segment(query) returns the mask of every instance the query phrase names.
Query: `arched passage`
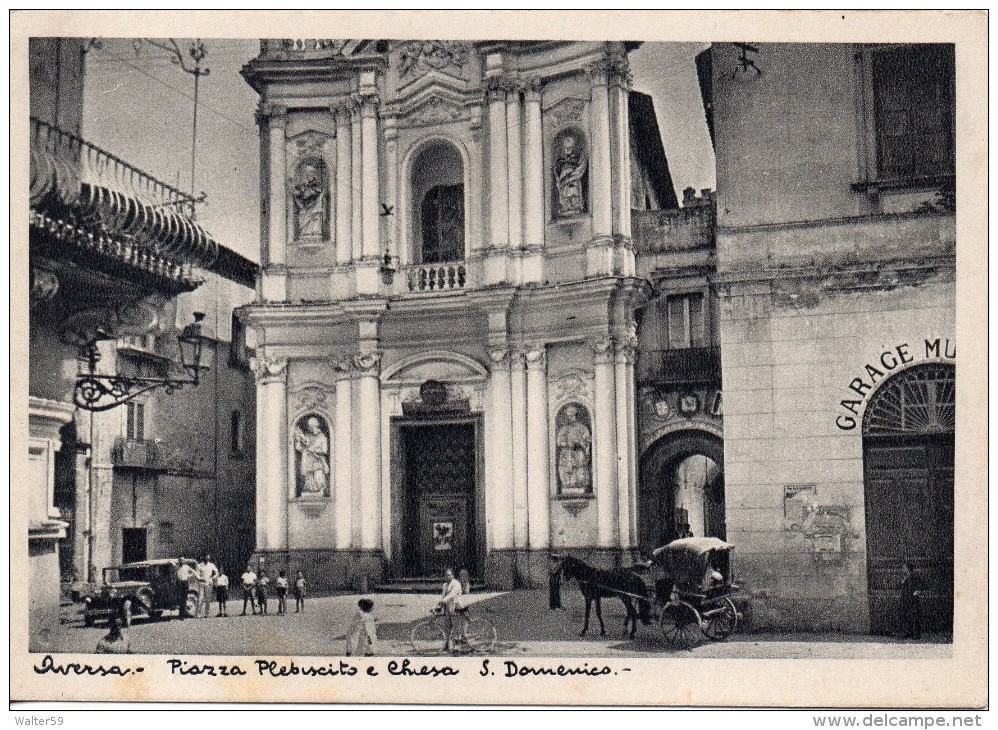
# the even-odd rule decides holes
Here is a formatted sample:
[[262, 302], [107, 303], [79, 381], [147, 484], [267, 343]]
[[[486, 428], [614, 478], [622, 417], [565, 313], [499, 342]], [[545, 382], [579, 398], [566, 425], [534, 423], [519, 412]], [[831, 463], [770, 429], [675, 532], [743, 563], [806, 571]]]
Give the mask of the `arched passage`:
[[865, 508], [871, 631], [883, 635], [903, 630], [907, 611], [901, 596], [905, 563], [910, 565], [925, 594], [921, 601], [924, 631], [952, 631], [955, 421], [955, 368], [952, 364], [932, 363], [911, 367], [886, 380], [871, 397], [863, 418]]
[[704, 431], [689, 429], [663, 436], [650, 446], [642, 457], [638, 495], [639, 546], [646, 552], [680, 536], [684, 524], [688, 524], [694, 535], [725, 538], [723, 443], [720, 438]]

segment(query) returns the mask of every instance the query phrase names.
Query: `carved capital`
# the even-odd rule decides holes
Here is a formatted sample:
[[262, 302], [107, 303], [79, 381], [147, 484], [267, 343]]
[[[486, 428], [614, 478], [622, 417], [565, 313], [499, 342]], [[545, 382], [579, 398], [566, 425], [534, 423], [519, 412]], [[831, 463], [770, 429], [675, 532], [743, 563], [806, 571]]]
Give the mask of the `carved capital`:
[[338, 355], [333, 357], [332, 365], [336, 379], [339, 380], [350, 377], [353, 367], [352, 358], [347, 356]]
[[253, 371], [259, 384], [265, 384], [273, 382], [282, 382], [286, 379], [287, 365], [287, 358], [250, 358], [250, 367]]
[[616, 347], [616, 362], [623, 364], [635, 364], [637, 357], [637, 344], [636, 339], [632, 342], [629, 338], [625, 338], [624, 341], [618, 343]]
[[504, 347], [494, 347], [489, 350], [489, 367], [493, 370], [508, 368], [510, 367], [510, 352], [508, 348]]
[[625, 88], [630, 88], [632, 76], [626, 54], [617, 49], [610, 49], [600, 58], [591, 64], [586, 69], [594, 85], [606, 85], [615, 82]]
[[612, 338], [605, 336], [588, 342], [594, 354], [594, 364], [607, 364], [613, 361], [614, 351], [614, 343]]
[[522, 80], [522, 91], [525, 93], [525, 102], [539, 102], [541, 99], [541, 90], [543, 83], [539, 77], [527, 77]]
[[355, 105], [352, 99], [342, 99], [330, 105], [330, 112], [335, 116], [337, 126], [349, 126]]
[[377, 375], [380, 371], [380, 364], [382, 356], [380, 352], [373, 351], [360, 353], [356, 355], [352, 358], [352, 363], [356, 371], [362, 375]]
[[542, 344], [528, 345], [524, 353], [528, 370], [544, 370], [546, 367], [546, 347]]
[[288, 107], [272, 102], [265, 102], [261, 101], [258, 106], [256, 113], [256, 118], [257, 124], [261, 126], [268, 124], [272, 129], [273, 127], [286, 128]]
[[366, 94], [357, 96], [360, 109], [360, 113], [362, 117], [376, 117], [380, 99], [378, 95], [374, 94]]

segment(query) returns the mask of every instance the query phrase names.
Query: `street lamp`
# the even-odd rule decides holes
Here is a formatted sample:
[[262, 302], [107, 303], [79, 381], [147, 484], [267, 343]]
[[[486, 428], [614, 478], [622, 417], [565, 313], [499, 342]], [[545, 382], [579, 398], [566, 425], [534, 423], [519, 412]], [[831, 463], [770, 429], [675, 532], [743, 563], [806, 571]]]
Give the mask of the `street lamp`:
[[115, 339], [106, 332], [98, 330], [95, 336], [80, 348], [79, 360], [82, 373], [78, 375], [74, 389], [74, 402], [77, 407], [92, 412], [106, 411], [123, 404], [146, 392], [162, 387], [171, 395], [186, 385], [199, 386], [203, 348], [202, 322], [205, 316], [203, 312], [194, 312], [194, 321], [185, 327], [177, 338], [181, 357], [181, 366], [187, 377], [178, 378], [160, 377], [139, 377], [97, 373], [97, 364], [100, 359], [98, 342]]

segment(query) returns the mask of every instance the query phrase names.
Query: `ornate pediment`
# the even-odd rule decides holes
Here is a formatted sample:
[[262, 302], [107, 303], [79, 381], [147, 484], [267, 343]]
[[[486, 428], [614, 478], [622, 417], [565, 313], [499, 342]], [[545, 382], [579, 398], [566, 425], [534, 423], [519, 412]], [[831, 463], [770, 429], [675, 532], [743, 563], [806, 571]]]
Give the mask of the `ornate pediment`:
[[403, 82], [435, 71], [457, 76], [462, 76], [466, 66], [472, 58], [472, 47], [470, 43], [459, 41], [435, 40], [413, 40], [401, 44], [396, 48], [399, 79]]
[[382, 380], [387, 383], [408, 384], [421, 384], [431, 380], [449, 383], [455, 381], [484, 380], [488, 374], [486, 369], [474, 359], [460, 353], [436, 351], [423, 353], [406, 358], [385, 369]]
[[432, 96], [411, 110], [404, 118], [407, 125], [411, 127], [424, 126], [453, 122], [468, 118], [464, 106], [439, 96]]
[[325, 150], [327, 143], [332, 139], [330, 135], [316, 130], [309, 129], [288, 139], [288, 150], [291, 155], [296, 158], [302, 158], [310, 156], [322, 156]]
[[580, 98], [568, 97], [559, 101], [547, 108], [543, 110], [544, 122], [549, 125], [555, 128], [559, 127], [570, 122], [581, 122], [586, 105], [586, 101]]

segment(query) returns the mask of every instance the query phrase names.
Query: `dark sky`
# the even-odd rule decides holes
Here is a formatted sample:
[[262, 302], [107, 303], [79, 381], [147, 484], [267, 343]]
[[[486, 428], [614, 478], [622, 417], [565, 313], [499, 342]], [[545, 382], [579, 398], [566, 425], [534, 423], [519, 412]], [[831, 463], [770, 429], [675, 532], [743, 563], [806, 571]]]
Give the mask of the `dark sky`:
[[[84, 138], [164, 181], [189, 190], [194, 77], [170, 61], [169, 53], [145, 44], [137, 52], [127, 39], [107, 39], [102, 47], [88, 52], [85, 89]], [[208, 75], [200, 79], [195, 190], [207, 192], [208, 205], [199, 208], [199, 219], [221, 243], [256, 261], [259, 257], [259, 139], [254, 117], [258, 96], [239, 75], [239, 68], [259, 53], [259, 41], [243, 39], [206, 39]], [[703, 114], [693, 59], [704, 43], [647, 43], [630, 55], [635, 89], [652, 95], [677, 194], [686, 186], [714, 188], [714, 158]], [[191, 39], [176, 39], [183, 49]]]

